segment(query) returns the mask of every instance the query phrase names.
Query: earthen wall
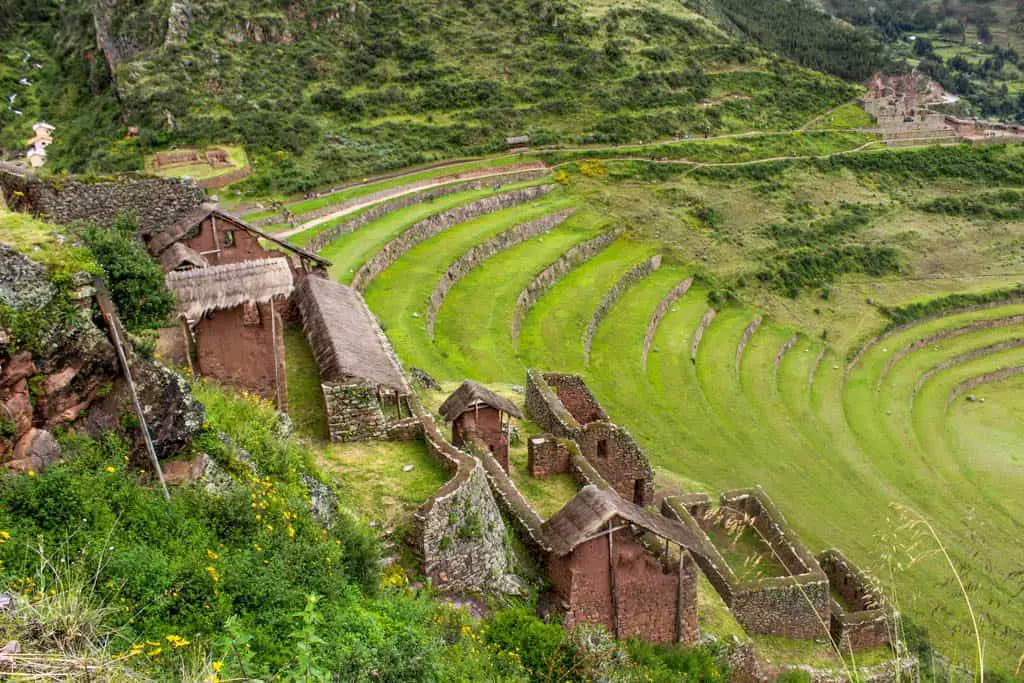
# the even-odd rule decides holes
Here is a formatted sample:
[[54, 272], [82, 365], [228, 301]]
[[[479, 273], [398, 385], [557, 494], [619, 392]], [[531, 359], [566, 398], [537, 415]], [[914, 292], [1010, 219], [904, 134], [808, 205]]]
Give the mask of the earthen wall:
[[[246, 324], [243, 306], [209, 313], [201, 319], [195, 331], [197, 370], [203, 375], [236, 387], [255, 392], [266, 398], [275, 399], [275, 344], [277, 348], [277, 377], [281, 384], [281, 398], [286, 406], [286, 380], [283, 323], [270, 304], [258, 304], [259, 319], [257, 324]], [[270, 318], [272, 314], [278, 317], [272, 326]]]

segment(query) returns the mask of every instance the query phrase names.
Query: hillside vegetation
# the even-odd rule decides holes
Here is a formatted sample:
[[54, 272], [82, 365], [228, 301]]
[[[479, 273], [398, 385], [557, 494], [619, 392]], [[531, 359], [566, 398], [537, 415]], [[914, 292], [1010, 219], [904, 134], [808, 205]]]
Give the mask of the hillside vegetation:
[[[25, 107], [21, 118], [0, 110], [0, 146], [17, 151], [36, 116], [50, 119], [59, 129], [51, 154], [56, 169], [142, 169], [143, 153], [173, 145], [240, 142], [247, 146], [257, 171], [245, 186], [250, 192], [300, 191], [332, 181], [440, 157], [500, 149], [508, 136], [528, 134], [533, 145], [563, 142], [631, 142], [720, 131], [795, 129], [812, 116], [851, 98], [857, 90], [843, 81], [804, 69], [760, 49], [726, 20], [726, 29], [676, 3], [578, 4], [562, 0], [499, 2], [399, 2], [387, 0], [347, 5], [322, 0], [234, 3], [198, 0], [183, 3], [53, 2], [15, 4], [0, 21], [0, 39], [5, 47], [0, 95], [17, 94]], [[121, 140], [129, 124], [141, 128], [139, 140]], [[170, 7], [182, 5], [189, 11], [169, 22]], [[815, 59], [801, 61], [809, 66], [828, 67]], [[32, 54], [29, 65], [22, 64], [25, 48]], [[17, 83], [28, 74], [32, 86]]]

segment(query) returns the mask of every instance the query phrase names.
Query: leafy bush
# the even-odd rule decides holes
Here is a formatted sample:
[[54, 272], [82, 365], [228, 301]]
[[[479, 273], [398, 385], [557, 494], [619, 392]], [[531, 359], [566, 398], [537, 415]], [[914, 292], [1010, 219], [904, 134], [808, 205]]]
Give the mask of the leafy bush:
[[89, 226], [79, 230], [82, 238], [104, 271], [106, 281], [121, 318], [129, 329], [137, 329], [164, 321], [174, 309], [174, 298], [165, 285], [161, 268], [145, 251], [136, 239], [136, 220], [123, 216], [112, 227]]
[[1000, 289], [979, 293], [958, 293], [921, 302], [915, 302], [904, 306], [890, 307], [883, 306], [879, 308], [891, 321], [886, 329], [891, 329], [917, 320], [940, 315], [968, 307], [1004, 302], [1004, 301], [1024, 299], [1024, 285], [1018, 285], [1012, 288]]
[[558, 625], [545, 623], [523, 609], [510, 609], [495, 614], [484, 630], [484, 641], [504, 651], [517, 653], [525, 669], [529, 672], [532, 681], [587, 681], [587, 671], [583, 657], [573, 644], [567, 632]]
[[756, 274], [759, 280], [777, 289], [788, 297], [795, 298], [804, 289], [821, 287], [831, 283], [839, 276], [850, 273], [862, 273], [877, 277], [900, 272], [900, 260], [894, 248], [863, 245], [832, 246], [823, 250], [807, 247], [802, 247], [786, 253]]

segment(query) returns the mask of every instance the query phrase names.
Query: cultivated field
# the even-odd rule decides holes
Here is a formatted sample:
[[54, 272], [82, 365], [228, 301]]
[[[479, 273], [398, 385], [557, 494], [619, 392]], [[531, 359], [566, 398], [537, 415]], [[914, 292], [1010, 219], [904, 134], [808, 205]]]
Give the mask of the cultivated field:
[[[555, 168], [558, 189], [539, 199], [457, 224], [407, 250], [365, 287], [364, 294], [407, 368], [421, 368], [450, 388], [464, 378], [479, 379], [513, 395], [529, 367], [582, 373], [614, 421], [627, 427], [646, 449], [664, 490], [717, 490], [762, 484], [813, 551], [836, 545], [885, 582], [891, 600], [943, 650], [964, 662], [974, 647], [967, 607], [939, 545], [917, 520], [928, 520], [963, 579], [982, 629], [988, 665], [1012, 671], [1024, 642], [1020, 540], [1024, 511], [1024, 428], [1019, 399], [1024, 367], [1024, 295], [1014, 290], [929, 310], [897, 328], [881, 308], [958, 292], [991, 292], [1017, 283], [1021, 257], [1004, 249], [1024, 238], [1022, 218], [938, 214], [922, 205], [935, 198], [1014, 185], [1021, 151], [999, 150], [1007, 177], [981, 177], [976, 159], [965, 168], [919, 152], [882, 153], [894, 169], [864, 170], [859, 160], [840, 167], [818, 161], [763, 162], [769, 172], [674, 169], [628, 161], [571, 161]], [[430, 215], [512, 188], [504, 187], [455, 194], [396, 211], [335, 240], [320, 253], [334, 262], [331, 276], [345, 282], [387, 243]], [[866, 271], [803, 273], [794, 299], [760, 272], [799, 261], [809, 243], [814, 248], [897, 249], [898, 271], [875, 276]], [[450, 267], [471, 248], [519, 224], [572, 207], [577, 213], [548, 232], [493, 255], [453, 285], [437, 315], [433, 340], [426, 325], [431, 292]], [[575, 266], [518, 314], [517, 301], [536, 276], [572, 248], [616, 228], [626, 229], [609, 244]], [[555, 510], [569, 491], [522, 485], [541, 510]], [[623, 277], [658, 252], [665, 258], [651, 275], [631, 280]], [[928, 163], [933, 171], [910, 183], [903, 180], [898, 167]], [[794, 146], [792, 156], [820, 156], [818, 137]], [[525, 482], [523, 454], [512, 452], [513, 477]], [[518, 340], [511, 334], [517, 314], [522, 323]]]

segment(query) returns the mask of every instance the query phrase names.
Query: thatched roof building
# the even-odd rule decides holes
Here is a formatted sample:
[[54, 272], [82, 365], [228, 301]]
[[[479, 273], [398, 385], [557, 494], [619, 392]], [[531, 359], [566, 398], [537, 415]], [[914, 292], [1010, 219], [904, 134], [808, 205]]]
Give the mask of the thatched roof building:
[[211, 217], [231, 223], [261, 239], [266, 240], [322, 267], [331, 266], [330, 262], [307, 250], [289, 243], [271, 234], [249, 225], [242, 219], [208, 204], [183, 214], [176, 222], [153, 235], [148, 242], [148, 248], [154, 256], [159, 257], [175, 243], [189, 240], [197, 235], [203, 222]]
[[161, 266], [164, 272], [170, 272], [175, 270], [191, 268], [204, 268], [210, 265], [208, 261], [200, 254], [183, 243], [179, 242], [173, 244], [171, 247], [164, 251], [160, 258]]
[[318, 363], [322, 382], [347, 382], [359, 380], [389, 388], [404, 396], [412, 393], [392, 348], [357, 290], [311, 274], [301, 280], [296, 290], [296, 297], [302, 316], [304, 330]]
[[465, 380], [445, 401], [441, 406], [439, 412], [444, 419], [450, 422], [468, 410], [481, 405], [485, 405], [520, 419], [524, 417], [514, 403], [496, 394], [476, 381]]
[[545, 523], [543, 528], [552, 550], [557, 557], [567, 555], [580, 545], [604, 530], [610, 520], [620, 518], [690, 550], [701, 554], [706, 542], [692, 529], [667, 518], [650, 512], [624, 499], [613, 491], [587, 485], [575, 497]]
[[179, 311], [192, 320], [197, 320], [208, 312], [232, 308], [247, 303], [266, 303], [276, 298], [289, 296], [293, 289], [293, 278], [287, 260], [283, 258], [273, 258], [166, 273], [166, 285], [177, 297]]

